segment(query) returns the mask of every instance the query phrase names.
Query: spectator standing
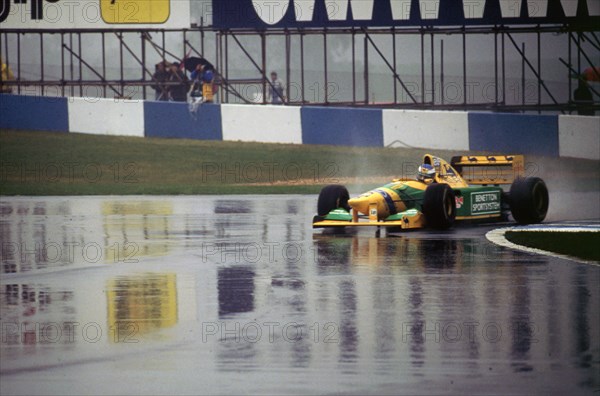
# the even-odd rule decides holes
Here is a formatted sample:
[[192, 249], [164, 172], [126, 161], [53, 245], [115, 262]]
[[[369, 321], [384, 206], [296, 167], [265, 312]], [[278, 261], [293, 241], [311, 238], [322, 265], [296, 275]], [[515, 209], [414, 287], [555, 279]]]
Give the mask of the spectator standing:
[[592, 94], [588, 86], [586, 79], [582, 75], [579, 78], [578, 88], [574, 92], [573, 97], [578, 109], [577, 110], [578, 115], [582, 115], [591, 116], [595, 115], [595, 111], [590, 108], [594, 103]]
[[271, 74], [271, 82], [268, 93], [269, 93], [270, 102], [273, 104], [282, 104], [285, 102], [284, 85], [283, 80], [279, 79], [277, 73], [273, 71]]
[[212, 103], [214, 99], [214, 92], [213, 88], [214, 72], [213, 68], [207, 64], [198, 64], [195, 69], [191, 74], [191, 78], [193, 81], [192, 96], [201, 96], [204, 103]]
[[1, 68], [0, 93], [7, 93], [9, 94], [13, 92], [12, 86], [4, 83], [7, 82], [14, 81], [14, 76], [11, 70], [7, 64], [2, 61], [2, 57], [0, 60]]
[[188, 79], [184, 72], [180, 70], [180, 66], [178, 62], [175, 62], [170, 65], [168, 82], [179, 84], [169, 85], [169, 92], [170, 100], [178, 102], [187, 102]]
[[190, 78], [192, 81], [192, 85], [190, 91], [190, 95], [194, 98], [198, 97], [202, 97], [202, 70], [203, 66], [201, 64], [197, 64], [195, 69], [191, 73]]
[[155, 65], [155, 72], [153, 75], [153, 80], [155, 84], [152, 85], [152, 87], [155, 91], [155, 100], [160, 101], [168, 101], [168, 91], [164, 83], [169, 77], [169, 73], [166, 67], [165, 62], [161, 61]]
[[202, 73], [201, 77], [202, 83], [202, 91], [204, 102], [208, 103], [212, 103], [214, 99], [214, 89], [213, 85], [214, 75], [213, 69], [206, 65], [202, 65]]
[[201, 77], [202, 71], [202, 65], [198, 64], [195, 69], [191, 73], [190, 77], [192, 82], [189, 94], [190, 96], [190, 107], [189, 105], [190, 114], [195, 115], [198, 108], [203, 102], [204, 99], [202, 93], [202, 81]]

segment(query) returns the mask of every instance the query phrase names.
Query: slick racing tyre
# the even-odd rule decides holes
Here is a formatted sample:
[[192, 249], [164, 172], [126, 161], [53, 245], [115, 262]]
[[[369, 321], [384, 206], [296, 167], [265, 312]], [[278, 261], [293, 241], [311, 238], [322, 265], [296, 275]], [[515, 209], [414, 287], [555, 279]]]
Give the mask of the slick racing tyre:
[[537, 177], [529, 177], [525, 178], [519, 178], [514, 181], [510, 188], [509, 199], [511, 212], [514, 219], [521, 224], [529, 224], [540, 223], [545, 219], [549, 205], [549, 194], [545, 182], [541, 179]]
[[348, 205], [349, 195], [348, 189], [342, 185], [328, 185], [321, 190], [318, 198], [317, 211], [319, 216], [324, 216], [333, 210], [338, 208], [342, 208], [349, 211], [351, 207]]
[[438, 229], [445, 229], [449, 228], [453, 225], [456, 215], [456, 207], [455, 194], [450, 185], [439, 183], [429, 185], [425, 192], [422, 207], [428, 226]]

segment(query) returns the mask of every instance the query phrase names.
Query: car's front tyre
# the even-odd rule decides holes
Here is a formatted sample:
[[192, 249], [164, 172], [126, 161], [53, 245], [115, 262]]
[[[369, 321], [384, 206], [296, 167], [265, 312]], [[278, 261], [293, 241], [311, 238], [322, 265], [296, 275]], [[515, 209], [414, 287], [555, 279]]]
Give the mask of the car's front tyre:
[[456, 215], [456, 203], [455, 194], [451, 187], [448, 184], [440, 183], [428, 185], [424, 195], [422, 209], [426, 219], [428, 226], [439, 229], [448, 229], [453, 225]]
[[325, 216], [333, 210], [338, 208], [342, 208], [348, 211], [350, 210], [350, 206], [348, 205], [349, 193], [345, 186], [341, 185], [328, 185], [322, 189], [318, 197], [317, 210], [319, 216]]

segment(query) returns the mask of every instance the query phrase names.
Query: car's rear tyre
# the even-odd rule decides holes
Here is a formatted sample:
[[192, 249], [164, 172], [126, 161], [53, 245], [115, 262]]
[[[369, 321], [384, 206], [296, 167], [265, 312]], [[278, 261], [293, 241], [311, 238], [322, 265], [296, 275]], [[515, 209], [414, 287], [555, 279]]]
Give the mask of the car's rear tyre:
[[333, 210], [338, 208], [342, 208], [349, 211], [351, 207], [348, 205], [349, 195], [348, 189], [342, 185], [328, 185], [322, 189], [318, 197], [317, 210], [319, 216], [324, 216]]
[[511, 186], [509, 196], [510, 207], [513, 218], [520, 224], [529, 224], [540, 223], [545, 219], [549, 205], [549, 197], [548, 190], [544, 181], [537, 177], [529, 177], [525, 178], [519, 178], [514, 181]]
[[456, 215], [456, 206], [455, 193], [449, 185], [441, 183], [439, 184], [436, 183], [428, 186], [425, 192], [422, 207], [428, 226], [439, 229], [445, 229], [449, 228], [453, 225]]

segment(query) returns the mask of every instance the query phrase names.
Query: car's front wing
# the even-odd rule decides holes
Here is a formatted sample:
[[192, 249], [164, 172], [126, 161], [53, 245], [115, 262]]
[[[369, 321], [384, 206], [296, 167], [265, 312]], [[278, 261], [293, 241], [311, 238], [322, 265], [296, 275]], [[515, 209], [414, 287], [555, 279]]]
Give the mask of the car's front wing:
[[359, 217], [354, 210], [351, 214], [347, 212], [347, 216], [341, 215], [337, 215], [315, 216], [313, 220], [313, 228], [342, 227], [392, 227], [404, 229], [416, 229], [425, 227], [425, 217], [422, 212], [412, 209], [390, 216], [382, 221], [378, 219], [376, 213], [372, 213], [367, 218]]

